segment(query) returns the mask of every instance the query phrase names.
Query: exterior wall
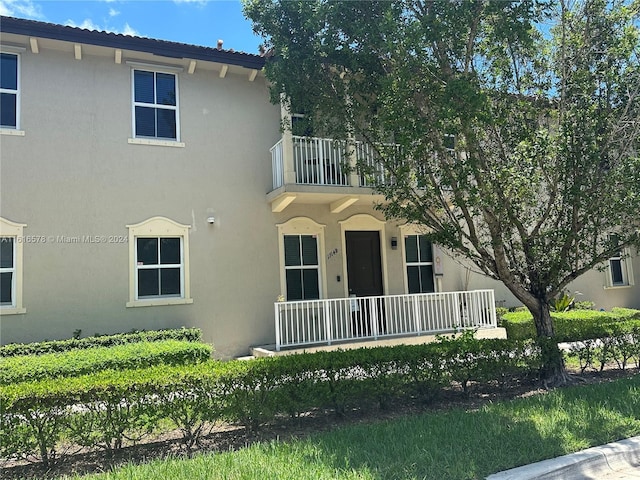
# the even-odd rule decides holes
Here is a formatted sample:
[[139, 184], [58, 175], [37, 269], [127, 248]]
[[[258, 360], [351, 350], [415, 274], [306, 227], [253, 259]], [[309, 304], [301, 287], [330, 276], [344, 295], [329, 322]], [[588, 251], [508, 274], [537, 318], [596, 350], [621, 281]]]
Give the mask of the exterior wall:
[[[114, 63], [111, 53], [96, 50], [75, 61], [70, 45], [67, 49], [42, 47], [39, 54], [21, 53], [21, 127], [25, 136], [1, 136], [0, 217], [24, 225], [24, 236], [46, 238], [45, 243], [23, 243], [23, 306], [27, 313], [0, 316], [0, 343], [25, 342], [69, 337], [79, 328], [83, 335], [186, 326], [200, 327], [221, 358], [247, 354], [248, 346], [274, 343], [273, 301], [284, 292], [277, 225], [302, 216], [324, 226], [321, 259], [323, 299], [348, 296], [344, 236], [345, 225], [381, 230], [384, 294], [407, 293], [403, 260], [403, 231], [396, 221], [386, 221], [367, 199], [334, 214], [327, 205], [292, 204], [280, 213], [273, 213], [265, 195], [273, 188], [269, 149], [280, 137], [280, 109], [268, 103], [267, 87], [261, 75], [249, 83], [245, 69], [231, 69], [224, 79], [213, 66], [199, 65], [194, 74], [178, 73], [179, 114], [182, 148], [129, 144], [132, 135], [131, 66]], [[189, 226], [191, 304], [128, 308], [130, 261], [127, 226], [158, 216]], [[570, 287], [585, 294], [577, 298], [595, 301], [597, 309], [621, 306], [640, 308], [640, 286], [604, 289], [604, 272], [589, 272]], [[519, 304], [502, 284], [470, 272], [446, 254], [437, 288], [442, 291], [495, 288], [498, 305], [511, 306]], [[111, 243], [74, 242], [66, 240], [86, 236], [114, 237]], [[129, 57], [158, 64], [160, 58], [127, 52]], [[633, 259], [633, 270], [640, 276], [640, 256]], [[399, 241], [396, 249], [390, 247], [393, 236]], [[212, 226], [206, 222], [211, 215], [216, 219]]]
[[[113, 57], [85, 55], [76, 61], [72, 53], [41, 48], [40, 54], [21, 53], [21, 126], [25, 136], [1, 136], [2, 173], [0, 183], [2, 217], [26, 225], [23, 234], [50, 238], [45, 243], [24, 245], [24, 314], [1, 316], [1, 343], [67, 338], [78, 328], [86, 335], [144, 329], [192, 326], [203, 328], [205, 341], [213, 343], [220, 356], [245, 355], [249, 344], [273, 342], [273, 302], [278, 292], [277, 238], [270, 209], [264, 197], [271, 187], [270, 147], [279, 139], [279, 109], [268, 102], [267, 86], [261, 76], [249, 83], [247, 73], [235, 74], [230, 70], [224, 79], [214, 70], [197, 69], [194, 74], [178, 73], [178, 90], [182, 148], [128, 144], [132, 135], [131, 66], [114, 63]], [[191, 305], [126, 308], [129, 292], [129, 247], [125, 240], [107, 244], [65, 243], [60, 237], [105, 235], [127, 239], [127, 226], [158, 215], [189, 226]], [[217, 218], [214, 226], [206, 223], [209, 216]]]

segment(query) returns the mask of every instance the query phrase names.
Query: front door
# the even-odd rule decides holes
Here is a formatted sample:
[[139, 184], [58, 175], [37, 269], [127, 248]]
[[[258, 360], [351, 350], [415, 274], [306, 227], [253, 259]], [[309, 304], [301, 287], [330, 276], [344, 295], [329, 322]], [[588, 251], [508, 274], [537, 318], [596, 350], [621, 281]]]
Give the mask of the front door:
[[[376, 231], [346, 231], [345, 236], [347, 267], [347, 279], [350, 296], [362, 297], [367, 296], [379, 296], [383, 295], [382, 271], [380, 249], [380, 233]], [[372, 320], [374, 316], [378, 319], [378, 332], [383, 334], [384, 326], [384, 319], [383, 302], [379, 300], [353, 300], [352, 305], [352, 328], [354, 337], [370, 336], [374, 333], [372, 327]]]

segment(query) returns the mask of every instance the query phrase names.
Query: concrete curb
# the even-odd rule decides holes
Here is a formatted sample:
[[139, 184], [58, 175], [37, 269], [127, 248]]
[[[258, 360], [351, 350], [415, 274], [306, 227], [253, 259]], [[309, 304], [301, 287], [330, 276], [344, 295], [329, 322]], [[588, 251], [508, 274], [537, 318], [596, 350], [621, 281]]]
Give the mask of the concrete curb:
[[631, 473], [631, 476], [617, 477], [618, 478], [635, 478], [636, 473], [640, 479], [640, 436], [638, 436], [605, 445], [591, 448], [575, 453], [500, 472], [486, 477], [487, 480], [531, 480], [535, 479], [544, 480], [573, 480], [598, 479], [611, 472], [622, 472]]

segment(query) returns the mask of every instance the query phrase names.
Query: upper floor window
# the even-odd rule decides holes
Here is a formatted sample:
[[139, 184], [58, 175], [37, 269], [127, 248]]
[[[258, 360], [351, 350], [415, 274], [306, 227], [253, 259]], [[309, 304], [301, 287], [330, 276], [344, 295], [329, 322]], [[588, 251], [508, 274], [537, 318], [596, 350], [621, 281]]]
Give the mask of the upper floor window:
[[19, 55], [10, 53], [0, 53], [0, 128], [18, 129], [19, 125]]
[[133, 69], [133, 110], [134, 138], [151, 138], [163, 140], [179, 140], [178, 96], [177, 91], [177, 79], [176, 74]]
[[430, 293], [435, 291], [434, 278], [433, 248], [431, 242], [423, 235], [407, 235], [405, 238], [405, 256], [408, 293]]

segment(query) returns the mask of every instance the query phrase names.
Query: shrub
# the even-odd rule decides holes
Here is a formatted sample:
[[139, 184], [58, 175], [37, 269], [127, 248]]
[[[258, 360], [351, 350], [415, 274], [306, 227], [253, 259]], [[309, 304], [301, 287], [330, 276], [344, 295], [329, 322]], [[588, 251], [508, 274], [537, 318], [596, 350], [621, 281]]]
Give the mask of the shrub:
[[460, 378], [468, 388], [470, 382], [504, 381], [511, 373], [535, 371], [539, 364], [539, 354], [532, 343], [509, 340], [475, 340], [467, 333], [457, 340], [446, 339], [430, 344], [325, 352], [221, 363], [213, 360], [196, 365], [160, 366], [134, 370], [107, 370], [99, 373], [58, 380], [50, 379], [12, 384], [0, 390], [0, 410], [3, 426], [0, 436], [0, 455], [5, 458], [38, 458], [48, 465], [60, 452], [61, 438], [78, 445], [114, 452], [127, 442], [136, 441], [169, 421], [181, 431], [184, 444], [187, 450], [196, 444], [208, 425], [222, 419], [254, 428], [283, 414], [291, 415], [317, 408], [332, 408], [339, 413], [352, 406], [378, 402], [383, 406], [398, 396], [420, 394], [429, 399], [453, 378]]
[[163, 330], [141, 331], [81, 338], [74, 338], [63, 340], [39, 342], [24, 344], [10, 344], [0, 347], [0, 357], [5, 357], [21, 355], [37, 355], [79, 349], [85, 349], [99, 347], [106, 347], [146, 341], [151, 342], [167, 340], [176, 340], [194, 342], [201, 342], [202, 330], [195, 328], [182, 328]]
[[[640, 310], [614, 308], [611, 312], [588, 310], [572, 310], [565, 312], [552, 312], [551, 316], [554, 326], [557, 342], [572, 342], [603, 337], [607, 335], [605, 325], [626, 321], [636, 321], [640, 326]], [[502, 325], [506, 328], [508, 338], [515, 339], [526, 339], [535, 338], [536, 334], [534, 323], [530, 312], [511, 312], [504, 315]]]
[[162, 364], [169, 364], [176, 365], [203, 362], [211, 357], [212, 348], [207, 344], [170, 340], [155, 342], [144, 342], [108, 347], [102, 347], [80, 350], [71, 350], [66, 352], [36, 355], [16, 356], [0, 359], [0, 384], [5, 385], [12, 383], [37, 380], [48, 378], [78, 376], [92, 372], [107, 369], [124, 369], [139, 368]]

